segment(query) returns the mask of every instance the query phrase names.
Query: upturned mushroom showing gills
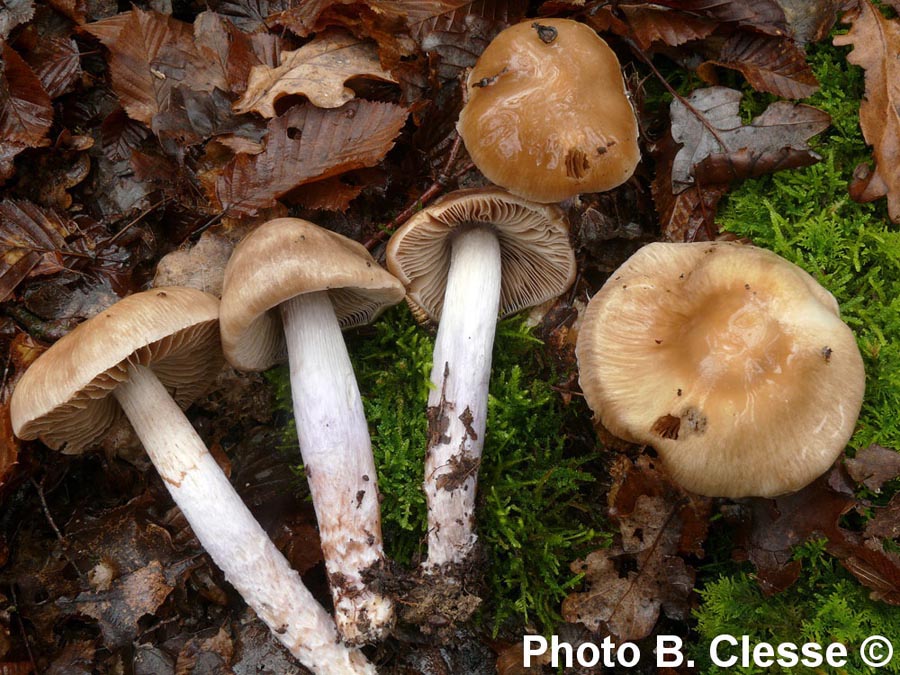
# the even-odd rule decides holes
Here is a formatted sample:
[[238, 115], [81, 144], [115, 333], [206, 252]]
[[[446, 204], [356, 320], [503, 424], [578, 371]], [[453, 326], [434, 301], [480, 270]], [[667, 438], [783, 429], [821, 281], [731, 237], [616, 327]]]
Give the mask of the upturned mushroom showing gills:
[[541, 19], [519, 23], [499, 33], [480, 56], [467, 81], [467, 100], [456, 126], [474, 163], [489, 180], [524, 198], [545, 203], [558, 202], [581, 193], [607, 191], [628, 180], [640, 159], [637, 122], [627, 95], [618, 59], [603, 39], [587, 25], [566, 19]]
[[845, 447], [854, 430], [865, 387], [863, 363], [852, 331], [840, 318], [836, 299], [802, 269], [769, 251], [736, 243], [653, 243], [641, 249], [615, 271], [590, 302], [584, 316], [576, 348], [582, 390], [597, 418], [610, 432], [626, 440], [655, 447], [673, 478], [687, 489], [711, 497], [773, 496], [798, 490], [826, 471]]
[[428, 505], [428, 557], [424, 568], [448, 581], [459, 578], [474, 549], [477, 538], [473, 526], [477, 475], [484, 441], [493, 343], [497, 319], [556, 297], [571, 285], [576, 269], [567, 225], [560, 209], [527, 201], [498, 188], [455, 191], [413, 217], [391, 237], [387, 250], [387, 266], [407, 288], [407, 300], [417, 317], [438, 324], [431, 375], [432, 388], [428, 400], [428, 436], [424, 484]]
[[214, 296], [191, 288], [165, 287], [131, 295], [80, 325], [40, 356], [20, 379], [10, 402], [14, 432], [23, 439], [41, 438], [48, 445], [74, 454], [101, 437], [124, 411], [172, 497], [206, 551], [225, 576], [294, 657], [317, 674], [375, 673], [363, 654], [339, 643], [334, 622], [316, 601], [246, 507], [181, 410], [206, 389], [223, 365], [218, 329], [219, 301]]
[[394, 618], [392, 601], [367, 587], [362, 574], [384, 560], [378, 490], [370, 437], [359, 390], [341, 330], [369, 322], [388, 306], [398, 303], [404, 294], [401, 284], [377, 264], [361, 244], [301, 219], [279, 218], [258, 227], [237, 246], [226, 268], [221, 311], [221, 331], [225, 357], [239, 370], [264, 370], [287, 358], [290, 366], [291, 391], [299, 443], [320, 530], [321, 542], [334, 601], [337, 626], [346, 641], [356, 643], [375, 641], [389, 629]]

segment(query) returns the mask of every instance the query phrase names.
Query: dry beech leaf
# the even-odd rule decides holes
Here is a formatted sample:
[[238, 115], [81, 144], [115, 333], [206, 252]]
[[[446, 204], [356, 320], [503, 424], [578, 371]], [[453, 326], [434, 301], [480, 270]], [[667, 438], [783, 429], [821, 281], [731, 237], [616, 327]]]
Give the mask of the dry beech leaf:
[[697, 14], [721, 23], [732, 23], [750, 27], [759, 32], [772, 35], [783, 35], [787, 33], [788, 27], [784, 11], [776, 0], [754, 0], [750, 3], [745, 0], [655, 0], [654, 4]]
[[254, 214], [258, 209], [272, 207], [278, 198], [300, 185], [340, 174], [350, 170], [373, 166], [378, 163], [391, 148], [407, 117], [409, 111], [395, 104], [354, 100], [337, 109], [321, 109], [309, 104], [294, 107], [269, 122], [266, 149], [257, 155], [238, 155], [225, 167], [215, 183], [215, 197], [224, 209], [237, 213]]
[[355, 77], [366, 77], [386, 81], [395, 82], [394, 78], [380, 66], [376, 49], [373, 43], [363, 42], [344, 32], [333, 32], [320, 35], [296, 51], [282, 52], [280, 65], [275, 68], [260, 65], [252, 69], [246, 91], [243, 96], [234, 106], [235, 112], [242, 113], [253, 111], [270, 118], [275, 116], [275, 102], [282, 96], [297, 94], [305, 95], [313, 105], [322, 108], [338, 108], [355, 97], [353, 90], [345, 86], [346, 81]]
[[672, 138], [671, 133], [667, 133], [663, 139], [656, 145], [654, 153], [657, 168], [651, 186], [655, 206], [660, 218], [661, 230], [664, 240], [674, 242], [685, 242], [711, 240], [717, 232], [715, 221], [718, 203], [729, 190], [728, 184], [693, 185], [674, 194], [672, 186], [672, 171], [673, 161], [679, 148]]
[[570, 594], [563, 603], [562, 613], [566, 621], [583, 623], [592, 632], [607, 630], [622, 640], [639, 640], [650, 634], [661, 612], [674, 619], [684, 619], [690, 614], [689, 599], [694, 583], [694, 570], [685, 563], [683, 555], [703, 557], [711, 504], [709, 499], [688, 493], [670, 481], [649, 457], [642, 455], [634, 462], [620, 454], [611, 469], [614, 482], [608, 494], [609, 516], [621, 531], [611, 548], [594, 551], [583, 560], [577, 560], [570, 566], [574, 573], [584, 573], [587, 585], [584, 591]]
[[884, 483], [894, 479], [900, 477], [900, 452], [874, 444], [858, 452], [854, 458], [845, 460], [845, 464], [850, 475], [856, 482], [861, 483], [871, 490], [880, 491]]
[[675, 141], [683, 145], [674, 159], [672, 170], [672, 189], [675, 194], [696, 184], [723, 184], [781, 170], [806, 166], [819, 161], [820, 157], [809, 148], [806, 140], [830, 126], [829, 114], [810, 106], [782, 101], [775, 102], [747, 125], [743, 125], [739, 116], [740, 92], [722, 86], [695, 90], [684, 102], [676, 98], [671, 105], [672, 134]]
[[52, 123], [53, 113], [50, 99], [39, 78], [16, 51], [6, 43], [0, 40], [2, 51], [3, 69], [0, 73], [0, 146], [35, 147], [46, 144], [45, 137]]
[[[826, 551], [837, 558], [860, 582], [871, 590], [871, 598], [900, 606], [900, 556], [884, 550], [874, 531], [867, 531], [861, 534], [841, 527], [840, 517], [855, 507], [868, 505], [858, 502], [849, 477], [839, 465], [800, 491], [770, 500], [758, 498], [748, 500], [746, 506], [749, 511], [749, 528], [746, 523], [737, 530], [742, 549], [737, 550], [737, 557], [751, 560], [757, 569], [757, 580], [764, 593], [769, 594], [781, 591], [793, 584], [801, 572], [801, 562], [793, 559], [793, 547], [812, 538], [827, 538]], [[880, 513], [892, 515], [890, 506], [876, 509], [872, 523], [879, 523]]]
[[756, 91], [771, 93], [784, 98], [795, 99], [807, 98], [818, 90], [818, 82], [806, 61], [805, 52], [792, 41], [783, 37], [776, 37], [747, 32], [738, 32], [728, 39], [717, 58], [702, 64], [697, 71], [701, 78], [712, 84], [716, 84], [715, 65], [740, 71]]
[[719, 24], [711, 19], [652, 4], [621, 4], [616, 7], [618, 15], [608, 7], [601, 7], [587, 17], [587, 23], [599, 32], [609, 31], [632, 39], [640, 49], [647, 50], [655, 43], [661, 43], [671, 46], [678, 46], [692, 40], [702, 39], [709, 36]]
[[33, 0], [4, 0], [0, 13], [0, 39], [7, 38], [12, 29], [19, 25], [31, 20], [34, 15], [34, 4]]
[[865, 94], [860, 107], [860, 123], [865, 139], [873, 148], [876, 169], [867, 175], [866, 185], [858, 187], [852, 196], [859, 201], [869, 201], [886, 196], [891, 221], [900, 222], [900, 162], [896, 161], [900, 153], [900, 61], [896, 58], [900, 47], [900, 20], [885, 18], [870, 0], [860, 0], [857, 7], [844, 15], [842, 22], [853, 24], [847, 34], [834, 37], [833, 44], [837, 46], [852, 46], [853, 50], [846, 55], [850, 63], [863, 67], [865, 71]]

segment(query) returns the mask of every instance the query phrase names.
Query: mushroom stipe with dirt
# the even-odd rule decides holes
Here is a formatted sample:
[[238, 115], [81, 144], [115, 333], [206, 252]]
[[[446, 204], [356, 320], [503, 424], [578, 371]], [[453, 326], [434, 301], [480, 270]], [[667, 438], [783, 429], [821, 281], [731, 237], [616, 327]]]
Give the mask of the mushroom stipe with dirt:
[[[417, 318], [438, 324], [432, 364], [424, 486], [428, 505], [428, 556], [423, 566], [424, 574], [445, 587], [456, 585], [460, 593], [475, 550], [474, 512], [477, 478], [486, 428], [487, 405], [494, 335], [498, 318], [554, 298], [566, 290], [575, 278], [575, 259], [569, 242], [568, 227], [560, 208], [533, 203], [497, 188], [454, 191], [409, 220], [388, 242], [387, 266], [406, 286], [407, 300]], [[470, 615], [478, 603], [468, 603]], [[457, 614], [453, 620], [468, 618]]]
[[361, 244], [302, 219], [280, 218], [261, 225], [237, 245], [225, 271], [221, 315], [222, 342], [226, 358], [239, 370], [264, 370], [281, 361], [289, 361], [292, 397], [299, 444], [319, 525], [321, 542], [333, 598], [337, 625], [344, 640], [355, 645], [383, 637], [393, 624], [393, 602], [369, 587], [363, 573], [384, 563], [377, 478], [368, 427], [360, 395], [341, 329], [370, 322], [384, 309], [403, 300], [403, 288], [397, 280], [378, 265]]
[[20, 380], [10, 401], [14, 432], [23, 439], [41, 438], [46, 444], [73, 454], [101, 437], [122, 412], [127, 416], [173, 499], [186, 518], [198, 540], [229, 581], [296, 659], [319, 675], [370, 674], [376, 672], [360, 651], [342, 645], [330, 615], [320, 606], [250, 512], [181, 410], [207, 387], [222, 366], [218, 326], [219, 300], [211, 295], [191, 288], [165, 287], [131, 295], [75, 328], [36, 360]]

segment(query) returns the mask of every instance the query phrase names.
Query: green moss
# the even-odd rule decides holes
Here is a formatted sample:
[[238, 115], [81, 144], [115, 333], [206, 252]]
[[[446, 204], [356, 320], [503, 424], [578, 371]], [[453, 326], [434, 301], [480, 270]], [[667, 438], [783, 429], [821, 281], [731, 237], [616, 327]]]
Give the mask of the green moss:
[[[879, 671], [864, 666], [859, 656], [859, 646], [871, 635], [880, 635], [894, 639], [895, 653], [900, 653], [900, 612], [886, 604], [873, 602], [868, 597], [868, 591], [860, 586], [837, 562], [823, 553], [824, 542], [811, 542], [797, 550], [795, 557], [803, 560], [804, 572], [798, 582], [788, 590], [770, 598], [765, 598], [754, 580], [746, 574], [721, 578], [701, 591], [703, 606], [696, 614], [701, 639], [692, 656], [702, 673], [732, 672], [747, 673], [780, 672], [802, 673], [827, 672], [828, 668], [815, 670], [799, 666], [792, 668], [720, 668], [713, 665], [708, 656], [709, 643], [718, 635], [749, 636], [751, 645], [764, 641], [776, 645], [782, 642], [803, 643], [812, 641], [822, 646], [838, 641], [847, 647], [848, 661], [846, 668], [840, 671], [850, 675], [875, 672], [900, 673], [900, 660], [894, 658], [890, 664]], [[726, 657], [738, 652], [733, 648], [720, 650], [720, 656]]]
[[[489, 591], [482, 617], [495, 630], [509, 620], [545, 631], [558, 620], [559, 603], [574, 582], [568, 563], [603, 540], [587, 523], [594, 522], [594, 512], [589, 514], [583, 493], [594, 480], [582, 467], [589, 458], [573, 457], [564, 431], [572, 416], [590, 417], [580, 402], [566, 407], [544, 379], [538, 357], [543, 347], [519, 319], [500, 322], [496, 336], [484, 454], [479, 476], [479, 496], [476, 514], [479, 535], [490, 557], [486, 572]], [[383, 530], [387, 555], [407, 566], [425, 555], [426, 509], [422, 487], [427, 422], [426, 413], [433, 339], [415, 323], [406, 308], [394, 308], [372, 326], [347, 338], [371, 430], [382, 501]], [[286, 369], [276, 369], [270, 379], [275, 383], [279, 409], [289, 412], [291, 404]]]

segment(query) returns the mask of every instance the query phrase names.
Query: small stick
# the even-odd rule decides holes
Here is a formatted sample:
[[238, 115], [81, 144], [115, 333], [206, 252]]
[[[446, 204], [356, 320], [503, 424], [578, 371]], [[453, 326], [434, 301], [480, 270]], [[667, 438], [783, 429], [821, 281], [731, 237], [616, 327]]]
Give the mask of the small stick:
[[423, 207], [444, 191], [449, 184], [457, 179], [471, 168], [471, 163], [461, 172], [450, 174], [462, 144], [462, 138], [457, 134], [448, 156], [447, 161], [433, 183], [423, 192], [421, 196], [409, 205], [388, 224], [369, 238], [364, 244], [365, 248], [370, 251], [387, 238], [400, 226], [404, 223], [418, 210]]

